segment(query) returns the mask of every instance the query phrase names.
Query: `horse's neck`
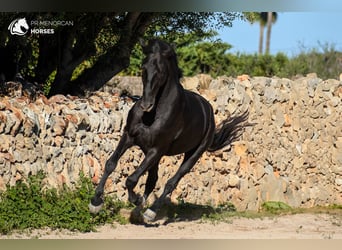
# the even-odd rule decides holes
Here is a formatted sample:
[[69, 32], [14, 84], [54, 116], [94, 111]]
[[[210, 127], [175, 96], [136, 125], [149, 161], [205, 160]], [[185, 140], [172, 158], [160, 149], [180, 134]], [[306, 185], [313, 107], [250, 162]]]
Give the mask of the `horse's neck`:
[[180, 83], [178, 78], [168, 78], [167, 82], [163, 89], [158, 101], [160, 105], [175, 106], [179, 105], [182, 101], [184, 97], [184, 89], [182, 85]]

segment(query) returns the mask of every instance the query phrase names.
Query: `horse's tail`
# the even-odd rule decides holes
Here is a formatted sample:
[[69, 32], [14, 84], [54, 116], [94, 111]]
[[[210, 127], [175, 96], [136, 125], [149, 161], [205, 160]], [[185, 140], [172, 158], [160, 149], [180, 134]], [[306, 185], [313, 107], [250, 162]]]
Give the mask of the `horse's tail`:
[[211, 144], [207, 150], [207, 151], [212, 152], [221, 149], [235, 141], [241, 134], [243, 128], [246, 126], [252, 125], [253, 124], [246, 123], [249, 113], [247, 109], [243, 114], [236, 116], [230, 117], [221, 122], [221, 124], [216, 127], [214, 136], [212, 144]]

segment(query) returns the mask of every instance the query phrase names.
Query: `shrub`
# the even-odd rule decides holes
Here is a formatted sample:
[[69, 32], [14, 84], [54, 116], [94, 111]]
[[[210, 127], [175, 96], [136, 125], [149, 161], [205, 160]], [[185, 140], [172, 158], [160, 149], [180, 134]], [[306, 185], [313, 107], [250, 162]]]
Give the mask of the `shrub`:
[[0, 194], [0, 233], [7, 234], [14, 230], [35, 229], [46, 227], [54, 229], [62, 229], [77, 230], [83, 232], [94, 231], [96, 226], [106, 223], [110, 223], [116, 220], [122, 223], [126, 222], [118, 213], [121, 208], [126, 206], [126, 204], [117, 200], [113, 200], [108, 197], [105, 200], [104, 208], [99, 214], [95, 215], [90, 214], [88, 210], [88, 204], [94, 192], [94, 188], [89, 179], [82, 175], [74, 190], [64, 186], [61, 190], [51, 189], [42, 190], [42, 182], [45, 175], [41, 172], [35, 176], [29, 176], [27, 180], [18, 182], [15, 186], [11, 187], [8, 186], [6, 191]]
[[276, 214], [284, 212], [288, 212], [292, 210], [292, 208], [290, 206], [283, 202], [275, 201], [269, 201], [262, 204], [262, 209], [263, 211], [272, 213]]
[[[201, 73], [210, 74], [213, 78], [222, 75], [226, 75], [235, 77], [239, 75], [246, 74], [252, 76], [263, 76], [270, 77], [275, 76], [288, 78], [292, 78], [298, 75], [304, 75], [315, 72], [320, 78], [325, 79], [333, 78], [338, 79], [339, 75], [342, 71], [342, 52], [337, 51], [332, 45], [326, 44], [319, 44], [320, 48], [306, 49], [301, 48], [300, 53], [292, 57], [288, 57], [285, 53], [278, 53], [275, 55], [265, 54], [267, 55], [249, 54], [240, 53], [234, 54], [228, 52], [231, 47], [229, 44], [221, 42], [197, 42], [188, 44], [177, 49], [177, 53], [179, 61], [179, 65], [183, 72], [184, 76], [192, 76]], [[132, 54], [130, 67], [121, 73], [124, 75], [140, 75], [140, 66], [143, 55], [137, 48]]]

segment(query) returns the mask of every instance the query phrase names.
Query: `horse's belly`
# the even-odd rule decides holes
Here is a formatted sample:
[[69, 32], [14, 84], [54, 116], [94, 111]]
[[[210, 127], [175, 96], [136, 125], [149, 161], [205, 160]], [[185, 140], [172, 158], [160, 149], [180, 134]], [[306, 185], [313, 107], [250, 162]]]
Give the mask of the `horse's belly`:
[[[141, 148], [142, 151], [145, 152], [152, 148], [162, 148], [167, 149], [165, 153], [165, 155], [175, 155], [183, 153], [191, 150], [197, 146], [200, 142], [199, 138], [203, 138], [199, 135], [195, 138], [191, 137], [188, 135], [180, 135], [173, 140], [168, 140], [171, 138], [167, 138], [163, 136], [156, 138], [154, 138], [151, 142], [153, 143], [149, 144], [150, 140], [147, 139], [146, 134], [140, 134], [134, 138], [135, 145], [136, 145]], [[165, 144], [167, 140], [168, 141], [166, 146]]]
[[[212, 116], [207, 115], [211, 113], [210, 106], [205, 106], [207, 105], [200, 106], [196, 109], [196, 105], [193, 105], [192, 109], [186, 113], [189, 114], [184, 117], [184, 123], [185, 127], [182, 128], [180, 133], [176, 136], [174, 140], [170, 145], [168, 152], [168, 155], [173, 155], [182, 153], [190, 151], [196, 148], [201, 144], [205, 143], [207, 142], [203, 140], [210, 140], [206, 135], [215, 133], [212, 131], [208, 131], [208, 129], [211, 130], [215, 128], [215, 123]], [[203, 112], [204, 108], [207, 108], [206, 112]]]
[[167, 152], [167, 155], [174, 155], [179, 154], [190, 151], [198, 146], [203, 141], [204, 137], [204, 135], [201, 130], [193, 129], [192, 130], [186, 131], [179, 135], [175, 140], [170, 143], [170, 146]]

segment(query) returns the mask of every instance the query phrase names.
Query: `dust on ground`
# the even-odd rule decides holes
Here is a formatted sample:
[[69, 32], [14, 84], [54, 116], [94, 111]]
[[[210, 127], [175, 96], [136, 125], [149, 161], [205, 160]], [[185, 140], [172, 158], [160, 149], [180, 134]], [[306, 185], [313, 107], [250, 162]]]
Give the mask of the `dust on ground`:
[[4, 239], [8, 238], [13, 239], [342, 239], [342, 217], [330, 214], [317, 214], [303, 213], [305, 214], [282, 215], [282, 216], [259, 218], [252, 218], [232, 217], [229, 221], [223, 222], [215, 222], [203, 220], [181, 221], [176, 221], [168, 223], [160, 221], [152, 225], [137, 225], [131, 224], [121, 225], [116, 223], [99, 227], [96, 232], [83, 233], [64, 230], [52, 230], [48, 229], [40, 230], [33, 230], [28, 232], [14, 233], [10, 235], [0, 235], [0, 239]]

